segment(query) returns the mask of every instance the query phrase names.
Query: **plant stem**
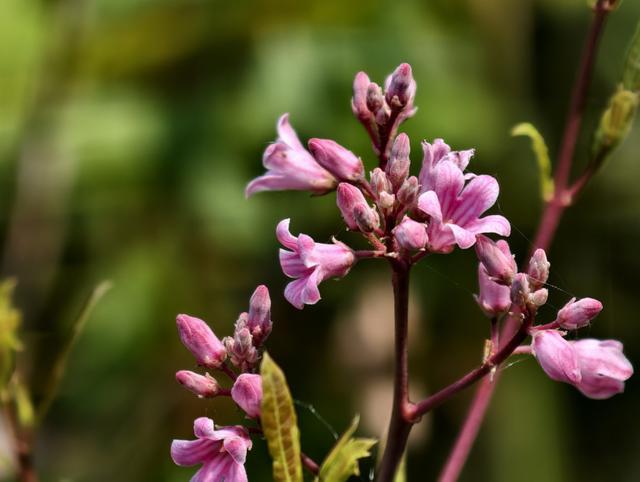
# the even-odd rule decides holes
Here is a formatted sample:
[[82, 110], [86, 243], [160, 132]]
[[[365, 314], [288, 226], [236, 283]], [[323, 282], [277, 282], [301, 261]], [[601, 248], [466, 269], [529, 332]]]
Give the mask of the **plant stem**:
[[311, 473], [315, 475], [319, 475], [320, 468], [318, 464], [312, 459], [304, 453], [302, 451], [301, 456], [301, 460], [305, 469], [306, 469]]
[[404, 452], [412, 424], [409, 414], [410, 408], [408, 389], [408, 312], [409, 290], [409, 265], [402, 261], [396, 260], [390, 260], [393, 272], [394, 311], [395, 319], [395, 370], [393, 404], [384, 453], [380, 464], [376, 480], [380, 482], [391, 482], [394, 478]]
[[[597, 49], [607, 15], [611, 9], [607, 0], [598, 0], [594, 8], [594, 14], [583, 51], [582, 58], [573, 91], [554, 179], [555, 187], [553, 198], [547, 203], [535, 237], [534, 248], [548, 249], [555, 235], [564, 210], [568, 207], [576, 193], [567, 188], [576, 145], [582, 121], [585, 102], [595, 61]], [[479, 431], [498, 380], [498, 372], [493, 380], [485, 378], [475, 394], [466, 418], [452, 450], [444, 466], [439, 479], [442, 482], [449, 482], [457, 480]], [[506, 319], [505, 330], [513, 330], [513, 324], [511, 319]], [[578, 192], [586, 182], [581, 184]]]
[[14, 411], [14, 407], [7, 403], [3, 409], [6, 423], [12, 440], [16, 462], [17, 472], [16, 476], [19, 482], [38, 482], [37, 474], [33, 465], [33, 451], [32, 447], [33, 441], [33, 435], [25, 430], [21, 429], [16, 415]]

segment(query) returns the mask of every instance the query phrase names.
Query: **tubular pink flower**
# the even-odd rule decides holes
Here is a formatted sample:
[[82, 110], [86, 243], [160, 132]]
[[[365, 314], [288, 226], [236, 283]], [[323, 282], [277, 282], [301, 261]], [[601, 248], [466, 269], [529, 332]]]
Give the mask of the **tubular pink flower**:
[[327, 139], [317, 139], [315, 138], [308, 141], [308, 146], [316, 161], [340, 181], [355, 181], [361, 179], [364, 173], [364, 167], [361, 160], [350, 151], [334, 141]]
[[460, 168], [451, 161], [440, 161], [433, 170], [434, 181], [433, 190], [429, 190], [420, 195], [418, 202], [419, 209], [430, 216], [428, 231], [429, 239], [428, 247], [430, 251], [444, 253], [452, 252], [456, 244], [463, 250], [475, 245], [477, 234], [494, 233], [504, 236], [510, 235], [510, 225], [507, 219], [499, 215], [491, 215], [481, 218], [479, 217], [494, 204], [498, 196], [499, 188], [497, 181], [492, 177], [487, 175], [475, 176], [465, 185], [465, 178]]
[[209, 326], [203, 320], [183, 314], [177, 316], [176, 321], [180, 338], [185, 347], [194, 355], [198, 364], [210, 368], [217, 368], [223, 363], [226, 358], [227, 353], [223, 344], [215, 335]]
[[507, 311], [511, 304], [511, 291], [509, 287], [499, 284], [492, 280], [483, 264], [479, 262], [478, 269], [478, 274], [479, 294], [474, 296], [475, 300], [487, 317], [492, 318]]
[[553, 380], [573, 384], [578, 384], [581, 380], [581, 372], [579, 368], [578, 355], [573, 345], [565, 340], [560, 332], [556, 330], [541, 330], [533, 333], [532, 352], [547, 375]]
[[576, 301], [573, 297], [565, 306], [559, 310], [555, 321], [562, 329], [573, 330], [587, 326], [593, 318], [597, 316], [604, 307], [601, 302], [592, 298], [584, 298]]
[[262, 398], [262, 383], [261, 376], [256, 374], [250, 374], [246, 373], [238, 376], [231, 390], [231, 396], [235, 403], [251, 418], [256, 418], [260, 416], [260, 409]]
[[581, 379], [573, 384], [586, 396], [593, 399], [606, 399], [624, 391], [624, 383], [633, 373], [633, 368], [628, 359], [623, 355], [623, 344], [616, 340], [583, 339], [578, 341], [570, 342], [576, 353], [581, 374]]
[[405, 216], [401, 223], [393, 229], [393, 234], [395, 239], [400, 247], [407, 250], [419, 250], [424, 248], [428, 241], [427, 230], [427, 226], [423, 223], [417, 222], [406, 216]]
[[421, 169], [419, 175], [419, 180], [421, 187], [421, 192], [426, 192], [435, 188], [435, 169], [440, 162], [445, 161], [449, 161], [458, 167], [461, 172], [465, 170], [474, 154], [474, 149], [459, 151], [452, 151], [450, 147], [442, 139], [438, 138], [431, 143], [424, 141], [422, 142], [423, 152], [423, 159]]
[[368, 76], [365, 72], [360, 72], [355, 75], [353, 86], [353, 95], [351, 104], [352, 106], [352, 111], [355, 116], [362, 121], [366, 121], [372, 119], [372, 114], [367, 105], [367, 94], [368, 88], [371, 82]]
[[290, 124], [287, 114], [283, 114], [279, 119], [277, 125], [278, 137], [274, 143], [268, 146], [263, 155], [263, 165], [267, 169], [267, 173], [251, 181], [246, 187], [245, 194], [247, 198], [257, 192], [264, 191], [293, 190], [309, 191], [320, 194], [328, 192], [335, 187], [336, 183], [334, 178], [328, 171], [318, 164], [311, 154], [304, 148]]
[[251, 449], [252, 443], [245, 429], [240, 426], [221, 427], [219, 430], [215, 430], [213, 420], [202, 416], [194, 421], [194, 433], [197, 440], [174, 440], [171, 445], [171, 457], [178, 466], [190, 466], [202, 464], [202, 466], [192, 478], [190, 482], [247, 482], [247, 475], [244, 467], [247, 451]]
[[345, 276], [356, 261], [356, 257], [351, 249], [343, 243], [334, 240], [334, 244], [317, 243], [310, 237], [304, 234], [294, 237], [289, 230], [290, 219], [284, 219], [278, 225], [276, 231], [277, 239], [287, 250], [281, 249], [279, 253], [281, 266], [285, 275], [297, 279], [286, 286], [285, 297], [291, 304], [299, 309], [303, 308], [305, 304], [315, 304], [321, 299], [318, 286], [323, 281], [329, 278], [337, 278]]

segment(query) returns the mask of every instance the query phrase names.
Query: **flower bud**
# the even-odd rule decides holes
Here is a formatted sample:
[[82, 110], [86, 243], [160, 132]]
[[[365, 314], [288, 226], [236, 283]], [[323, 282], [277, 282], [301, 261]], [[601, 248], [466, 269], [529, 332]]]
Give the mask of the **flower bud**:
[[597, 316], [604, 307], [601, 302], [592, 298], [584, 298], [576, 301], [573, 297], [565, 306], [559, 310], [555, 322], [561, 327], [568, 330], [575, 330], [587, 326], [591, 320]]
[[259, 285], [250, 298], [250, 306], [247, 321], [247, 327], [251, 333], [252, 337], [252, 342], [256, 347], [261, 346], [269, 335], [272, 329], [271, 312], [271, 302], [268, 288], [264, 285]]
[[367, 106], [367, 93], [370, 82], [369, 78], [365, 72], [360, 72], [356, 74], [353, 85], [352, 110], [355, 116], [362, 121], [365, 121], [373, 116]]
[[378, 204], [382, 210], [388, 210], [392, 209], [395, 203], [395, 195], [387, 193], [388, 192], [382, 192], [379, 196], [379, 200]]
[[388, 104], [393, 107], [399, 107], [412, 106], [415, 95], [416, 87], [416, 81], [413, 79], [411, 66], [406, 63], [399, 65], [391, 75], [386, 88], [386, 99]]
[[547, 375], [553, 380], [572, 384], [580, 382], [581, 378], [581, 374], [579, 369], [577, 352], [571, 344], [565, 340], [559, 331], [555, 330], [541, 330], [533, 333], [532, 352]]
[[498, 315], [507, 311], [511, 305], [511, 291], [509, 287], [497, 283], [490, 279], [483, 264], [479, 263], [478, 270], [479, 294], [474, 296], [477, 303], [486, 316], [490, 318], [494, 318]]
[[314, 138], [309, 140], [308, 146], [317, 162], [328, 171], [340, 180], [350, 180], [354, 181], [362, 178], [364, 171], [364, 167], [361, 160], [351, 152], [334, 141], [325, 139], [318, 139]]
[[538, 308], [542, 306], [547, 303], [548, 297], [548, 290], [545, 288], [541, 288], [531, 293], [529, 300], [531, 304]]
[[238, 367], [243, 371], [250, 369], [258, 361], [258, 353], [253, 342], [251, 333], [247, 327], [248, 313], [242, 313], [237, 321], [233, 337], [225, 337], [223, 340], [224, 345], [234, 366]]
[[531, 292], [529, 284], [527, 275], [523, 273], [517, 273], [514, 277], [511, 284], [511, 300], [514, 305], [521, 307], [526, 307], [530, 305], [531, 301]]
[[383, 192], [389, 193], [391, 190], [391, 185], [384, 171], [379, 168], [375, 168], [371, 173], [370, 178], [370, 182], [371, 186], [375, 193], [379, 195]]
[[547, 281], [549, 274], [550, 264], [547, 259], [545, 251], [542, 249], [537, 249], [533, 254], [528, 264], [527, 273], [529, 277], [529, 282], [532, 289], [537, 289], [542, 287]]
[[475, 247], [476, 253], [480, 261], [485, 267], [489, 276], [496, 281], [507, 285], [511, 283], [516, 271], [515, 263], [508, 249], [508, 244], [503, 241], [499, 244], [494, 242], [486, 236], [478, 235]]
[[194, 356], [198, 364], [210, 368], [217, 368], [223, 363], [226, 358], [227, 354], [224, 346], [209, 327], [203, 320], [183, 314], [177, 316], [177, 324], [179, 335], [183, 344]]
[[404, 182], [408, 175], [410, 167], [410, 143], [409, 138], [404, 132], [397, 136], [394, 142], [389, 160], [386, 166], [386, 171], [387, 177], [391, 183], [394, 192], [396, 192]]
[[365, 233], [369, 233], [374, 231], [378, 228], [380, 224], [380, 220], [377, 211], [371, 208], [367, 205], [356, 205], [354, 209], [354, 217], [358, 228], [361, 232]]
[[406, 179], [400, 188], [397, 193], [397, 198], [400, 203], [406, 206], [410, 206], [414, 205], [417, 199], [419, 191], [419, 185], [418, 180], [414, 175]]
[[360, 189], [348, 183], [341, 183], [338, 185], [337, 192], [336, 201], [345, 222], [350, 230], [358, 230], [358, 225], [355, 216], [355, 209], [359, 206], [365, 210], [370, 210], [370, 209], [364, 196]]
[[384, 97], [382, 90], [378, 84], [374, 83], [370, 83], [367, 90], [366, 97], [366, 104], [369, 111], [375, 114], [384, 107], [385, 102]]
[[423, 223], [417, 222], [406, 216], [405, 216], [401, 223], [393, 229], [393, 234], [399, 246], [404, 249], [409, 250], [418, 250], [423, 249], [426, 245], [428, 240], [427, 231], [427, 226]]
[[238, 376], [231, 390], [231, 396], [235, 403], [251, 418], [256, 418], [260, 416], [260, 408], [263, 394], [261, 376], [256, 374], [245, 373]]
[[578, 357], [578, 361], [581, 373], [581, 379], [574, 385], [587, 397], [595, 399], [605, 399], [624, 391], [624, 383], [633, 373], [633, 367], [623, 353], [623, 346], [619, 341], [611, 340], [584, 339], [571, 343]]
[[192, 392], [201, 398], [212, 398], [219, 394], [220, 388], [216, 380], [207, 374], [205, 376], [186, 370], [181, 370], [176, 373], [176, 380], [188, 390]]

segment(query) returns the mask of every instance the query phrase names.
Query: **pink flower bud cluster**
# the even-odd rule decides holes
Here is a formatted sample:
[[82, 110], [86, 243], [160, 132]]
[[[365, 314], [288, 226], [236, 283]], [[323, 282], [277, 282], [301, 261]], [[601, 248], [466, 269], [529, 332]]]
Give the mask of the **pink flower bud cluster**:
[[[251, 296], [249, 311], [240, 314], [232, 337], [225, 337], [221, 342], [204, 320], [187, 315], [177, 315], [178, 335], [185, 346], [193, 355], [197, 364], [209, 371], [216, 371], [229, 377], [233, 383], [230, 388], [225, 388], [207, 372], [201, 374], [182, 369], [176, 373], [176, 381], [200, 398], [211, 398], [228, 395], [250, 419], [259, 418], [262, 398], [262, 381], [259, 374], [254, 373], [263, 346], [272, 329], [270, 296], [267, 287], [261, 284]], [[192, 480], [224, 480], [230, 482], [247, 482], [247, 477], [244, 465], [247, 451], [252, 448], [248, 430], [241, 426], [229, 426], [216, 429], [211, 419], [203, 417], [196, 420], [194, 424], [195, 441], [174, 440], [171, 447], [171, 455], [175, 463], [182, 466], [203, 464]], [[229, 361], [241, 374], [229, 365]]]
[[[604, 307], [599, 301], [592, 298], [583, 298], [578, 300], [574, 298], [558, 311], [555, 321], [546, 325], [534, 325], [529, 329], [532, 339], [530, 350], [548, 376], [553, 380], [571, 384], [589, 398], [600, 399], [608, 398], [624, 390], [624, 382], [633, 374], [633, 368], [624, 355], [622, 343], [614, 340], [585, 339], [576, 341], [566, 341], [567, 330], [575, 330], [588, 326]], [[550, 265], [543, 249], [536, 250], [530, 259], [525, 273], [518, 273], [515, 261], [506, 242], [502, 240], [495, 242], [483, 236], [479, 236], [476, 245], [476, 250], [479, 260], [479, 293], [476, 297], [476, 301], [487, 316], [495, 318], [508, 312], [522, 313], [535, 319], [536, 311], [547, 302], [548, 292], [544, 286], [548, 280]]]

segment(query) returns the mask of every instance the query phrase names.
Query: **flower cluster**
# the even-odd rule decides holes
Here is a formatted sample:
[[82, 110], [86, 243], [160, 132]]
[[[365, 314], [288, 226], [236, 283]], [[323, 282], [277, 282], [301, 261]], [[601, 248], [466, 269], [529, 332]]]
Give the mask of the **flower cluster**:
[[[259, 419], [262, 396], [261, 376], [254, 373], [265, 341], [272, 329], [270, 314], [271, 301], [267, 287], [260, 285], [251, 296], [249, 313], [241, 313], [236, 323], [233, 337], [226, 337], [221, 341], [203, 320], [183, 314], [177, 317], [178, 333], [184, 345], [194, 356], [197, 364], [208, 371], [202, 374], [182, 369], [176, 373], [177, 382], [201, 398], [211, 398], [229, 395], [250, 419]], [[194, 421], [194, 433], [197, 439], [193, 441], [174, 440], [171, 447], [171, 454], [175, 463], [182, 466], [203, 464], [192, 480], [218, 482], [246, 482], [247, 478], [244, 466], [247, 450], [251, 449], [251, 442], [247, 428], [240, 426], [230, 426], [215, 428], [213, 420], [203, 417]], [[234, 381], [230, 389], [222, 387], [216, 379], [207, 372], [215, 370]]]
[[571, 384], [589, 398], [600, 399], [608, 398], [624, 390], [624, 383], [633, 373], [633, 367], [622, 351], [622, 344], [615, 340], [605, 340], [587, 339], [571, 341], [565, 339], [568, 332], [585, 327], [599, 314], [603, 307], [599, 301], [592, 298], [572, 299], [558, 311], [555, 321], [540, 326], [534, 323], [538, 309], [546, 303], [548, 294], [545, 284], [548, 278], [550, 265], [543, 250], [537, 249], [530, 259], [526, 272], [517, 273], [517, 266], [507, 243], [502, 240], [494, 242], [483, 236], [479, 236], [475, 248], [479, 259], [479, 293], [476, 297], [477, 303], [485, 314], [495, 320], [502, 315], [517, 313], [528, 318], [531, 324], [528, 331], [532, 338], [531, 344], [527, 351], [533, 354], [546, 374], [553, 380]]
[[371, 171], [367, 180], [361, 159], [334, 141], [323, 139], [310, 139], [306, 150], [289, 124], [286, 113], [278, 122], [278, 139], [265, 150], [264, 158], [268, 173], [248, 183], [247, 195], [263, 190], [304, 189], [314, 193], [324, 193], [336, 186], [338, 207], [348, 230], [361, 233], [375, 250], [371, 252], [354, 250], [345, 244], [334, 239], [331, 244], [319, 243], [306, 234], [295, 236], [289, 232], [289, 219], [281, 221], [276, 230], [277, 237], [284, 248], [280, 252], [280, 261], [284, 273], [294, 279], [285, 290], [285, 298], [297, 308], [316, 303], [320, 300], [319, 284], [326, 279], [344, 277], [359, 258], [366, 257], [391, 257], [410, 264], [417, 253], [449, 253], [457, 246], [463, 249], [471, 248], [480, 233], [510, 234], [510, 223], [501, 215], [482, 216], [496, 201], [500, 189], [494, 177], [466, 172], [474, 150], [454, 151], [441, 139], [422, 143], [423, 157], [418, 176], [410, 175], [410, 138], [403, 132], [393, 138], [400, 123], [414, 114], [415, 83], [409, 64], [402, 64], [386, 79], [384, 91], [363, 72], [356, 75], [352, 103], [353, 112], [370, 134], [376, 152], [382, 155], [388, 150], [385, 163]]

